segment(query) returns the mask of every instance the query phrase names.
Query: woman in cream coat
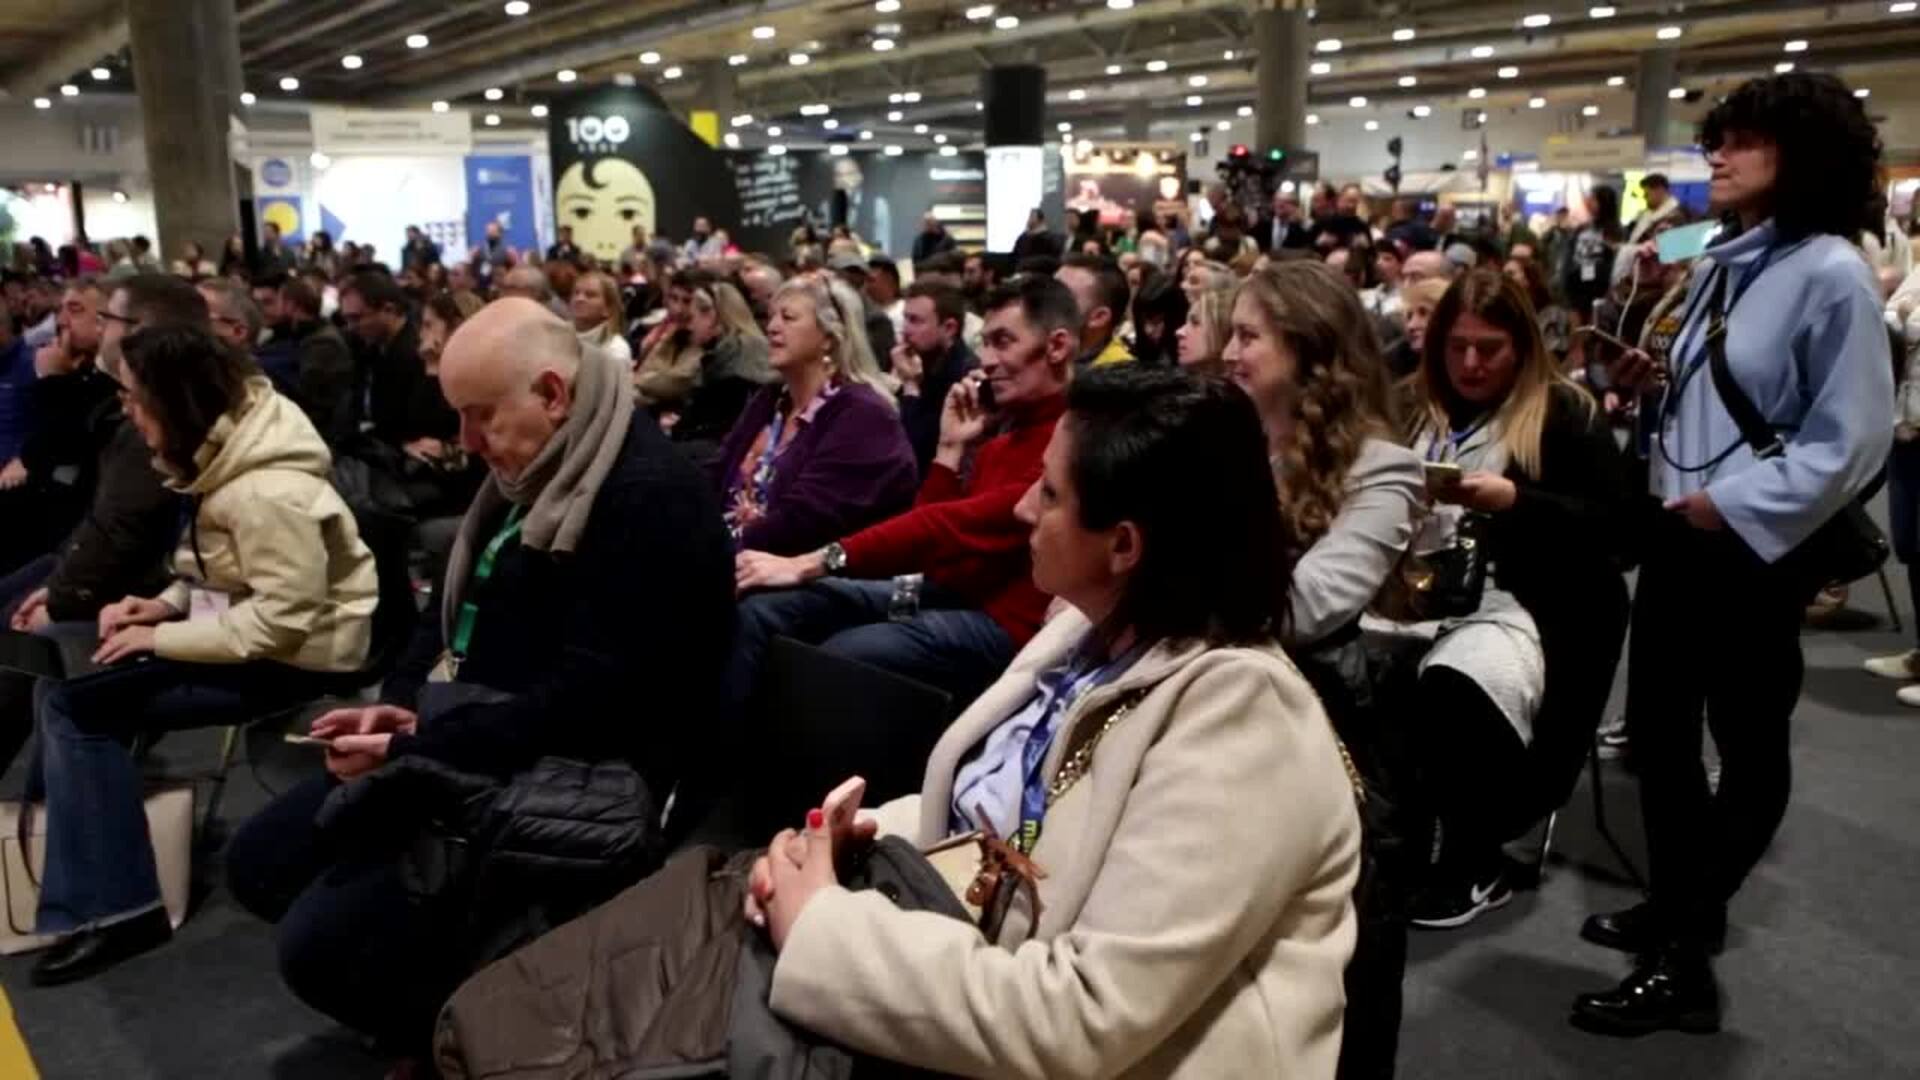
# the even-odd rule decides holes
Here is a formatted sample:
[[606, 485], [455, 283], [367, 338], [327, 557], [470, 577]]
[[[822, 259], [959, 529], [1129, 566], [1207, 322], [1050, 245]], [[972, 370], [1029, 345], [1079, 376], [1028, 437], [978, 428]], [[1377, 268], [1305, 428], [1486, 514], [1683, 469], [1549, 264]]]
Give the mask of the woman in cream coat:
[[[1275, 642], [1286, 608], [1285, 531], [1256, 413], [1239, 389], [1176, 372], [1127, 368], [1082, 374], [1045, 456], [1043, 477], [1019, 507], [1032, 529], [1035, 582], [1074, 606], [1047, 626], [936, 746], [922, 794], [891, 802], [840, 835], [815, 811], [804, 832], [782, 832], [755, 869], [748, 912], [780, 949], [770, 1003], [784, 1018], [864, 1052], [941, 1072], [989, 1077], [1333, 1077], [1340, 1042], [1343, 970], [1352, 949], [1360, 829], [1347, 770], [1318, 700]], [[986, 826], [1018, 840], [1042, 870], [1036, 911], [1023, 894], [1015, 901], [996, 945], [962, 920], [899, 910], [878, 893], [846, 891], [836, 883], [832, 850], [885, 830], [927, 844]]]

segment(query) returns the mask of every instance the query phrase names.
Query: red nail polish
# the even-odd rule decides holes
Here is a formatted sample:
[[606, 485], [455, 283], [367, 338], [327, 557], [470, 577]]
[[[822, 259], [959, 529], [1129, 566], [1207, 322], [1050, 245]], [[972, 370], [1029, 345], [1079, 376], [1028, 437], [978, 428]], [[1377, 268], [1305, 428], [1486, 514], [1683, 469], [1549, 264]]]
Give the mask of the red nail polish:
[[815, 808], [808, 811], [807, 818], [807, 825], [810, 830], [818, 830], [822, 828], [824, 824], [824, 815], [822, 809]]

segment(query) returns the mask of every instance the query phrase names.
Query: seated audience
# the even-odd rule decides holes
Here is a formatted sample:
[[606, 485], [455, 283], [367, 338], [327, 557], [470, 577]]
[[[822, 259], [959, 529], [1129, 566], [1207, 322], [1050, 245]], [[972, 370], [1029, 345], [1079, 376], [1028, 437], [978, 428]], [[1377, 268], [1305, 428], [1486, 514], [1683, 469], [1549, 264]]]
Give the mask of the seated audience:
[[[744, 599], [729, 695], [737, 704], [750, 696], [767, 642], [783, 633], [938, 687], [960, 702], [969, 701], [997, 676], [1043, 621], [1048, 599], [1034, 587], [1028, 573], [1027, 529], [1012, 510], [1039, 473], [1041, 451], [1058, 420], [1079, 339], [1078, 309], [1064, 284], [1024, 275], [996, 291], [988, 305], [988, 332], [979, 370], [948, 393], [937, 452], [914, 509], [809, 553], [788, 558], [748, 549], [737, 556], [736, 581], [742, 592], [769, 590]], [[991, 409], [983, 399], [982, 386], [991, 386]]]
[[506, 270], [497, 276], [494, 292], [495, 298], [514, 297], [529, 299], [544, 306], [561, 319], [571, 321], [571, 313], [567, 303], [556, 296], [546, 273], [541, 267], [533, 265], [519, 265]]
[[975, 317], [965, 309], [964, 299], [956, 287], [927, 280], [927, 274], [908, 289], [904, 312], [902, 341], [894, 347], [891, 375], [900, 384], [897, 395], [901, 421], [911, 445], [919, 475], [926, 475], [937, 448], [941, 417], [952, 386], [978, 367], [978, 358], [964, 339], [965, 319]]
[[858, 243], [849, 239], [843, 242], [843, 250], [829, 258], [828, 268], [860, 294], [863, 304], [863, 323], [876, 366], [884, 367], [890, 360], [896, 337], [892, 320], [880, 306], [874, 303], [868, 293], [868, 288], [873, 272], [859, 251]]
[[1199, 374], [1216, 376], [1225, 374], [1223, 356], [1231, 331], [1231, 317], [1235, 293], [1230, 290], [1208, 289], [1189, 307], [1188, 314], [1177, 334], [1177, 364]]
[[34, 419], [30, 405], [35, 378], [34, 351], [18, 334], [14, 317], [15, 300], [0, 300], [0, 465], [12, 464], [22, 449]]
[[570, 296], [570, 309], [573, 325], [585, 344], [604, 349], [624, 364], [631, 365], [633, 357], [624, 333], [624, 310], [618, 284], [611, 276], [600, 272], [591, 271], [577, 275]]
[[[331, 789], [405, 758], [419, 758], [459, 771], [506, 779], [551, 754], [584, 761], [626, 760], [662, 803], [683, 766], [682, 741], [714, 720], [732, 616], [727, 542], [716, 499], [696, 470], [671, 449], [651, 421], [636, 422], [623, 364], [581, 345], [571, 326], [532, 301], [512, 297], [489, 305], [452, 335], [441, 358], [441, 379], [462, 420], [461, 446], [487, 463], [489, 474], [460, 529], [441, 605], [424, 613], [413, 646], [381, 688], [381, 704], [329, 712], [314, 723], [313, 735], [329, 740], [327, 771], [285, 792], [235, 834], [228, 853], [230, 886], [241, 905], [277, 924], [282, 977], [302, 1000], [400, 1055], [423, 1056], [436, 1011], [467, 971], [454, 944], [466, 930], [460, 910], [415, 899], [402, 872], [403, 853], [423, 823], [404, 819], [360, 844], [340, 849], [314, 822]], [[636, 706], [635, 685], [648, 686], [644, 705]]]
[[153, 453], [169, 487], [192, 498], [193, 517], [174, 559], [175, 581], [155, 598], [130, 596], [101, 610], [96, 661], [109, 670], [61, 683], [44, 684], [36, 703], [47, 812], [47, 853], [36, 930], [62, 937], [33, 967], [36, 984], [53, 985], [81, 979], [164, 942], [171, 934], [145, 829], [139, 771], [124, 743], [135, 734], [243, 721], [316, 697], [332, 684], [327, 676], [354, 671], [365, 661], [377, 586], [372, 556], [360, 541], [353, 516], [327, 483], [328, 452], [305, 417], [258, 375], [246, 355], [196, 326], [158, 325], [127, 336], [121, 373], [129, 418]]
[[722, 440], [731, 432], [752, 395], [774, 380], [767, 341], [738, 290], [702, 271], [678, 271], [668, 292], [667, 317], [647, 338], [652, 344], [632, 376], [638, 401], [653, 412], [672, 439], [703, 465], [711, 465]]
[[1141, 288], [1136, 292], [1132, 308], [1131, 323], [1134, 333], [1133, 356], [1141, 362], [1155, 366], [1176, 366], [1180, 346], [1178, 335], [1187, 322], [1191, 305], [1179, 283], [1170, 276], [1153, 271], [1143, 277]]
[[66, 287], [57, 303], [55, 336], [34, 353], [34, 377], [25, 407], [31, 426], [15, 455], [0, 465], [0, 520], [8, 524], [0, 533], [0, 572], [7, 572], [46, 551], [76, 522], [87, 504], [95, 447], [88, 434], [93, 415], [112, 406], [115, 384], [94, 365], [105, 320], [100, 313], [107, 298], [101, 285], [88, 279]]
[[1419, 368], [1423, 354], [1428, 324], [1448, 286], [1444, 280], [1426, 279], [1406, 285], [1401, 292], [1404, 336], [1385, 354], [1389, 374], [1397, 380], [1413, 375]]
[[1423, 763], [1422, 796], [1440, 817], [1441, 853], [1412, 917], [1415, 926], [1458, 927], [1511, 900], [1511, 888], [1500, 846], [1561, 805], [1571, 790], [1610, 690], [1627, 623], [1627, 596], [1620, 568], [1626, 512], [1625, 472], [1610, 430], [1591, 396], [1566, 378], [1545, 348], [1531, 304], [1518, 284], [1489, 268], [1468, 274], [1449, 289], [1428, 327], [1416, 403], [1407, 420], [1408, 442], [1425, 461], [1458, 465], [1464, 474], [1431, 487], [1438, 507], [1422, 524], [1412, 550], [1426, 556], [1474, 536], [1491, 571], [1475, 607], [1442, 620], [1377, 624], [1376, 631], [1427, 640], [1419, 671], [1419, 695], [1445, 723], [1415, 725]]
[[1077, 253], [1065, 256], [1054, 276], [1071, 291], [1080, 314], [1081, 338], [1077, 366], [1084, 367], [1131, 361], [1133, 356], [1119, 336], [1120, 326], [1127, 316], [1130, 297], [1124, 277], [1112, 261], [1102, 256]]
[[761, 390], [749, 403], [722, 446], [715, 476], [731, 534], [739, 547], [783, 556], [808, 552], [904, 509], [912, 503], [917, 472], [897, 408], [865, 345], [859, 297], [841, 281], [808, 275], [788, 282], [774, 297], [769, 332], [771, 365], [780, 382]]
[[303, 278], [291, 278], [281, 291], [285, 339], [293, 354], [294, 386], [291, 397], [301, 406], [331, 449], [348, 443], [355, 433], [353, 393], [355, 370], [352, 348], [339, 330], [323, 317], [323, 297]]
[[459, 464], [455, 441], [460, 421], [445, 399], [438, 380], [428, 377], [420, 354], [416, 317], [404, 293], [390, 276], [366, 270], [349, 279], [341, 293], [341, 316], [359, 345], [353, 399], [361, 437], [337, 453], [335, 483], [351, 506], [421, 519], [457, 509], [471, 494], [473, 480]]
[[[1508, 257], [1501, 271], [1517, 284], [1527, 296], [1539, 323], [1543, 343], [1556, 364], [1564, 366], [1571, 348], [1571, 321], [1568, 311], [1553, 301], [1545, 274], [1536, 261]], [[1610, 334], [1618, 327], [1608, 327]]]
[[[884, 255], [874, 255], [867, 260], [869, 272], [864, 294], [873, 306], [887, 316], [896, 340], [901, 330], [904, 317], [904, 305], [898, 264]], [[882, 366], [889, 360], [892, 349], [890, 344], [887, 354], [875, 356]]]
[[292, 360], [291, 353], [284, 357], [286, 362], [269, 365], [261, 362], [258, 347], [267, 326], [263, 311], [254, 301], [249, 286], [229, 279], [211, 279], [196, 286], [208, 305], [213, 333], [254, 361], [280, 394], [291, 396], [296, 379], [289, 369]]
[[1197, 249], [1190, 249], [1182, 255], [1186, 265], [1180, 276], [1183, 289], [1187, 292], [1190, 305], [1196, 302], [1199, 294], [1210, 289], [1232, 289], [1238, 282], [1231, 268], [1223, 263], [1210, 261], [1202, 256]]

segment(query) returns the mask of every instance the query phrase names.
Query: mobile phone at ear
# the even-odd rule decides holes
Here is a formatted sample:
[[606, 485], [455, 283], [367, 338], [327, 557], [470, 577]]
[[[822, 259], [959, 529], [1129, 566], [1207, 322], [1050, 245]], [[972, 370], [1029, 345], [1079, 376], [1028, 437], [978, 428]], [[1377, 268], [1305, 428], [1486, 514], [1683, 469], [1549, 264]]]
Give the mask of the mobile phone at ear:
[[980, 409], [985, 412], [994, 412], [997, 407], [994, 391], [994, 386], [991, 380], [983, 379], [975, 385], [976, 401]]

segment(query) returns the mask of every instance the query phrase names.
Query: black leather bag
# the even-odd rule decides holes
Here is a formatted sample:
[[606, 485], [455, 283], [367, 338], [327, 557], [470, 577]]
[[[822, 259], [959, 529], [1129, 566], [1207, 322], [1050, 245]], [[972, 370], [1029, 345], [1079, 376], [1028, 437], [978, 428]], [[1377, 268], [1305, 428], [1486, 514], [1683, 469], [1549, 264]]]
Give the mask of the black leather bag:
[[1485, 538], [1489, 518], [1484, 514], [1468, 513], [1460, 518], [1452, 546], [1422, 555], [1408, 550], [1384, 585], [1372, 608], [1381, 617], [1402, 623], [1464, 617], [1477, 611], [1483, 598], [1489, 566]]
[[[1811, 535], [1774, 564], [1773, 571], [1795, 595], [1808, 600], [1827, 586], [1850, 583], [1879, 571], [1891, 553], [1891, 545], [1857, 496]], [[1761, 461], [1779, 456], [1786, 452], [1783, 440], [1732, 376], [1726, 354], [1723, 306], [1726, 278], [1722, 273], [1709, 300], [1710, 320], [1707, 332], [1709, 369], [1716, 391], [1744, 439]]]

